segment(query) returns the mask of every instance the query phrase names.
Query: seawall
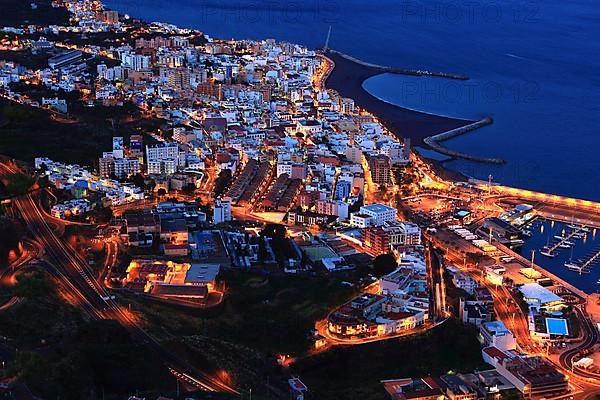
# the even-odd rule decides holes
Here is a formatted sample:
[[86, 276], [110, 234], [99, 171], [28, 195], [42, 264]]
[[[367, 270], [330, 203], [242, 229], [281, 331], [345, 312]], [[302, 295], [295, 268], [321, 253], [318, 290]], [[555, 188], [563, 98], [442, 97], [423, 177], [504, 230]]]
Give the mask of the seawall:
[[372, 95], [363, 88], [363, 82], [373, 76], [386, 72], [385, 68], [360, 61], [355, 61], [348, 56], [343, 56], [337, 52], [329, 50], [325, 55], [334, 65], [333, 70], [326, 76], [325, 87], [337, 91], [341, 96], [353, 99], [356, 105], [374, 115], [392, 132], [401, 138], [410, 138], [413, 144], [422, 144], [426, 137], [432, 136], [471, 124], [477, 121], [453, 118], [429, 114], [400, 107], [381, 100]]
[[408, 69], [388, 66], [378, 65], [373, 63], [369, 63], [344, 53], [332, 49], [328, 49], [326, 53], [338, 55], [357, 64], [370, 68], [379, 70], [379, 73], [389, 73], [406, 75], [417, 76], [426, 76], [457, 80], [468, 80], [470, 77], [451, 73], [434, 71], [424, 70]]
[[491, 124], [493, 123], [493, 119], [490, 116], [478, 121], [462, 127], [457, 128], [435, 135], [428, 137], [423, 140], [425, 144], [426, 144], [434, 150], [440, 153], [456, 158], [460, 158], [472, 161], [485, 163], [502, 164], [506, 163], [506, 161], [502, 159], [472, 155], [458, 151], [450, 149], [440, 144], [442, 142], [458, 136], [475, 130]]

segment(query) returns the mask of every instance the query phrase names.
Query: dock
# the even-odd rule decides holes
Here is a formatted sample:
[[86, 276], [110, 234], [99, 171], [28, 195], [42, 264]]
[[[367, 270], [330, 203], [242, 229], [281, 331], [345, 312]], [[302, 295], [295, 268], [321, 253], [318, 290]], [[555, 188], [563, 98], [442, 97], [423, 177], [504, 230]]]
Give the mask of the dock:
[[582, 290], [576, 287], [562, 278], [558, 276], [536, 264], [532, 264], [530, 260], [517, 253], [512, 249], [498, 242], [493, 244], [496, 246], [502, 251], [518, 260], [522, 265], [526, 266], [530, 266], [543, 275], [550, 278], [555, 282], [568, 289], [573, 293], [582, 298], [586, 299], [589, 295]]
[[597, 249], [593, 255], [586, 261], [581, 265], [581, 270], [584, 270], [591, 265], [600, 258], [600, 249]]
[[558, 242], [553, 245], [545, 252], [541, 252], [541, 254], [551, 257], [554, 257], [554, 251], [560, 247], [572, 238], [578, 233], [582, 231], [583, 228], [580, 227], [580, 228], [572, 230], [569, 234], [565, 236]]

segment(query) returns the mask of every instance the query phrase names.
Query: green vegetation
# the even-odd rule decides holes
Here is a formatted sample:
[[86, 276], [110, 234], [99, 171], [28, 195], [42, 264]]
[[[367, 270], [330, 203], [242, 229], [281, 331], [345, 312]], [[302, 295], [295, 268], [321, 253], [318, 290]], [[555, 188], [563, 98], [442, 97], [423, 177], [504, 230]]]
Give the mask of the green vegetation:
[[398, 267], [398, 263], [396, 261], [395, 257], [391, 254], [382, 254], [375, 257], [373, 262], [374, 274], [379, 277], [390, 273], [394, 271]]
[[[113, 122], [119, 135], [139, 134], [157, 129], [160, 124], [158, 120], [141, 118], [139, 113], [132, 104], [127, 104], [122, 107], [102, 107], [86, 108], [78, 104], [69, 105], [69, 113], [77, 120], [60, 122], [52, 119], [48, 112], [4, 100], [0, 100], [0, 135], [0, 153], [15, 158], [26, 161], [31, 161], [37, 156], [45, 156], [58, 161], [88, 165], [93, 165], [97, 163], [99, 151], [112, 148]], [[33, 143], [43, 144], [43, 146], [32, 146]], [[149, 141], [147, 135], [144, 140]]]
[[[270, 238], [270, 245], [275, 255], [278, 265], [282, 268], [286, 265], [288, 259], [297, 257], [290, 243], [290, 241], [287, 237], [286, 226], [279, 224], [267, 224], [261, 232], [261, 242], [263, 242], [263, 237], [267, 237]], [[264, 262], [264, 257], [263, 249], [259, 248], [259, 258]], [[260, 242], [258, 246], [262, 246]]]
[[6, 186], [6, 191], [8, 196], [16, 196], [26, 194], [32, 187], [34, 183], [34, 179], [30, 176], [20, 173], [15, 173], [7, 177], [8, 182]]
[[300, 361], [292, 366], [292, 372], [299, 375], [308, 386], [313, 394], [322, 400], [346, 399], [379, 400], [386, 397], [380, 380], [399, 378], [440, 375], [449, 371], [460, 372], [469, 372], [486, 365], [481, 359], [479, 343], [476, 338], [476, 330], [452, 319], [440, 326], [422, 335], [343, 348], [338, 347], [326, 352]]
[[49, 280], [42, 274], [33, 272], [20, 275], [15, 286], [15, 294], [20, 297], [26, 299], [34, 299], [42, 297], [46, 295], [54, 295], [54, 288]]
[[0, 266], [6, 263], [8, 254], [12, 250], [17, 250], [23, 233], [19, 226], [16, 225], [13, 220], [3, 216], [0, 219]]
[[215, 182], [214, 192], [214, 196], [217, 197], [224, 193], [225, 190], [228, 186], [231, 181], [232, 177], [232, 172], [228, 169], [223, 169], [219, 174]]
[[266, 277], [257, 274], [226, 270], [222, 272], [222, 276], [227, 285], [226, 298], [222, 309], [216, 310], [211, 317], [191, 316], [189, 310], [176, 310], [171, 307], [132, 300], [137, 303], [136, 309], [142, 309], [147, 320], [153, 329], [164, 329], [163, 334], [189, 335], [201, 333], [205, 335], [249, 347], [268, 354], [299, 354], [311, 347], [307, 336], [315, 321], [325, 317], [332, 307], [337, 306], [348, 300], [356, 293], [354, 288], [344, 285], [339, 280], [318, 277], [314, 278], [296, 276], [276, 275]]
[[464, 290], [456, 287], [452, 279], [453, 275], [445, 268], [443, 277], [446, 287], [446, 300], [449, 308], [453, 315], [458, 316], [459, 314], [459, 306], [460, 298], [471, 300], [472, 296]]
[[322, 277], [310, 277], [279, 275], [266, 276], [248, 272], [226, 270], [221, 273], [227, 287], [224, 303], [215, 309], [198, 312], [148, 301], [132, 295], [127, 295], [122, 302], [131, 303], [132, 310], [139, 312], [147, 328], [156, 336], [170, 342], [172, 348], [204, 369], [227, 370], [238, 387], [252, 387], [257, 398], [268, 391], [264, 386], [267, 376], [272, 384], [282, 381], [281, 371], [274, 366], [274, 357], [280, 354], [296, 356], [304, 354], [313, 346], [309, 336], [315, 322], [325, 317], [331, 309], [347, 301], [357, 293], [355, 288], [342, 284], [341, 280]]
[[136, 343], [126, 330], [115, 321], [91, 321], [75, 307], [65, 302], [56, 290], [56, 286], [44, 271], [30, 270], [20, 276], [15, 291], [24, 298], [15, 306], [0, 313], [0, 335], [13, 339], [6, 343], [14, 348], [15, 357], [7, 363], [7, 375], [21, 377], [34, 393], [44, 398], [79, 399], [96, 397], [98, 393], [119, 394], [120, 398], [139, 389], [164, 390], [174, 390], [175, 382], [157, 355], [151, 352], [141, 343]]
[[17, 63], [18, 64], [30, 69], [42, 69], [47, 67], [47, 63], [49, 56], [45, 54], [33, 54], [30, 50], [14, 51], [4, 50], [0, 50], [0, 60], [3, 60]]

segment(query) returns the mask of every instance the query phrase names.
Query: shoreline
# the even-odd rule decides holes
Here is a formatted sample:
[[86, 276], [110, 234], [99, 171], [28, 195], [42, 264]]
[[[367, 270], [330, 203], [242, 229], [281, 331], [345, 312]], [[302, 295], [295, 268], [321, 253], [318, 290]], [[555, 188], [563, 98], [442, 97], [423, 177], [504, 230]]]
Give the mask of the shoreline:
[[329, 51], [323, 55], [333, 62], [334, 67], [325, 80], [325, 88], [337, 91], [341, 96], [353, 99], [358, 106], [372, 114], [376, 115], [389, 130], [402, 138], [409, 138], [413, 141], [413, 145], [419, 144], [425, 147], [430, 147], [424, 142], [426, 138], [473, 124], [478, 121], [460, 119], [430, 114], [403, 108], [381, 100], [366, 91], [363, 87], [363, 82], [368, 78], [390, 71], [374, 66], [358, 63], [336, 52]]
[[[489, 116], [479, 120], [463, 119], [420, 111], [400, 106], [379, 98], [368, 91], [364, 88], [364, 82], [372, 77], [387, 73], [415, 76], [432, 77], [443, 79], [468, 80], [468, 77], [454, 74], [416, 70], [408, 70], [371, 64], [334, 50], [328, 50], [321, 54], [332, 62], [333, 68], [325, 78], [325, 86], [338, 92], [341, 96], [353, 99], [358, 106], [379, 118], [381, 123], [402, 139], [409, 138], [413, 141], [413, 145], [418, 145], [448, 156], [453, 159], [463, 159], [481, 163], [506, 164], [505, 160], [496, 158], [473, 155], [451, 149], [441, 144], [445, 140], [477, 130], [493, 123], [493, 119]], [[468, 176], [456, 171], [450, 171], [455, 178], [462, 177], [458, 180], [468, 180]]]

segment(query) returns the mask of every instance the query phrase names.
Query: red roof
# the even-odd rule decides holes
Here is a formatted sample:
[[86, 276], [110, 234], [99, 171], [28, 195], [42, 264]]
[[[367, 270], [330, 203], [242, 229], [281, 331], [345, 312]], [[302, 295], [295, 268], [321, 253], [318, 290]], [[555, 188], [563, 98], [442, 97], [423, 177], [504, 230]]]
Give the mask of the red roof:
[[218, 153], [216, 156], [216, 162], [218, 163], [222, 163], [229, 162], [231, 159], [230, 155], [226, 153]]
[[422, 380], [429, 388], [434, 389], [440, 388], [439, 384], [431, 377], [425, 377], [427, 378], [422, 378]]
[[484, 352], [491, 357], [494, 358], [501, 360], [507, 359], [509, 358], [506, 354], [496, 347], [492, 346], [491, 347], [487, 347], [483, 349]]
[[415, 314], [408, 312], [388, 312], [384, 314], [384, 317], [391, 320], [399, 320], [407, 318], [412, 316]]

